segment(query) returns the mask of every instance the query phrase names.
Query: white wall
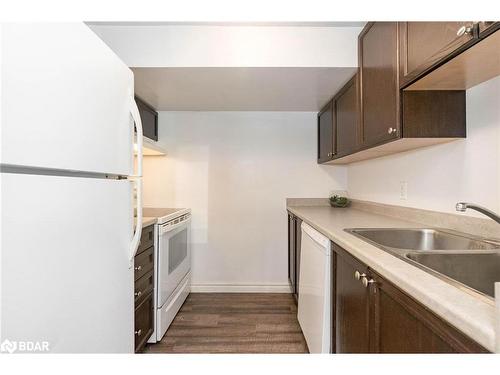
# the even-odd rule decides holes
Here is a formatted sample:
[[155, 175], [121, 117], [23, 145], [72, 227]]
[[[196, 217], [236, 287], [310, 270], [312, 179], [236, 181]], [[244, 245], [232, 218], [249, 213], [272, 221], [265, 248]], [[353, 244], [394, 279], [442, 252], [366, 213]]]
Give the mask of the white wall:
[[106, 42], [128, 66], [135, 67], [357, 67], [357, 38], [362, 26], [332, 27], [320, 26], [316, 27], [304, 26], [195, 25], [118, 25], [112, 24], [89, 24], [90, 28]]
[[287, 222], [285, 197], [326, 197], [333, 190], [346, 188], [346, 169], [341, 166], [320, 166], [316, 164], [316, 112], [159, 112], [159, 130], [160, 142], [168, 150], [168, 156], [145, 158], [144, 167], [145, 207], [191, 207], [193, 215], [192, 227], [193, 251], [193, 285], [221, 284], [230, 285], [249, 285], [252, 290], [287, 290]]
[[[500, 212], [500, 77], [499, 77], [467, 90], [467, 139], [445, 144], [422, 149], [352, 164], [348, 168], [348, 189], [351, 197], [360, 199], [454, 213], [455, 203], [459, 201], [471, 201]], [[408, 200], [400, 200], [400, 181], [408, 181]], [[484, 217], [469, 210], [468, 215]]]

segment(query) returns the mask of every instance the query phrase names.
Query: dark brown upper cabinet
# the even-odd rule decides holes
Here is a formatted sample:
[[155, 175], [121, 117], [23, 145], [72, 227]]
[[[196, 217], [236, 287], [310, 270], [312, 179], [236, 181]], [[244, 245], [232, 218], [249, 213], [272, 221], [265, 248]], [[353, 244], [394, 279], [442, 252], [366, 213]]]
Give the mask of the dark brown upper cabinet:
[[[330, 139], [319, 139], [319, 163], [344, 164], [373, 158], [435, 144], [449, 142], [466, 136], [465, 97], [465, 89], [402, 89], [400, 83], [402, 34], [407, 32], [406, 27], [397, 22], [370, 22], [365, 27], [358, 37], [359, 63], [358, 79], [354, 78], [335, 95], [331, 112], [333, 117], [332, 127], [322, 132], [331, 131], [334, 135], [332, 143], [334, 147], [333, 157], [329, 157], [326, 150], [331, 146], [325, 144]], [[431, 52], [411, 53], [411, 66], [419, 71], [429, 62], [421, 57]], [[484, 40], [495, 41], [492, 35]], [[414, 42], [415, 48], [423, 43]], [[411, 25], [411, 33], [417, 33]], [[417, 83], [426, 77], [420, 77]], [[429, 38], [420, 36], [424, 40]]]
[[351, 154], [359, 149], [359, 124], [358, 75], [356, 74], [337, 94], [334, 99], [334, 122], [336, 125], [336, 142], [337, 152], [335, 156], [336, 158]]
[[479, 37], [486, 37], [490, 32], [494, 32], [496, 30], [500, 27], [500, 22], [490, 21], [483, 21], [479, 22]]
[[359, 73], [360, 79], [361, 115], [360, 119], [361, 141], [363, 147], [370, 147], [396, 138], [400, 132], [399, 80], [398, 71], [398, 22], [374, 22], [367, 24], [359, 36], [358, 43]]
[[411, 81], [440, 61], [468, 43], [470, 43], [477, 34], [477, 25], [470, 21], [464, 21], [460, 22], [400, 22], [399, 26], [400, 40], [399, 38], [400, 58], [400, 76], [401, 86], [404, 86]]
[[157, 142], [158, 138], [158, 114], [154, 108], [148, 104], [138, 97], [136, 95], [135, 99], [138, 106], [139, 111], [141, 118], [143, 129], [143, 135], [148, 138]]
[[334, 137], [335, 133], [334, 115], [333, 111], [334, 111], [333, 99], [319, 112], [317, 121], [318, 125], [318, 152], [317, 159], [318, 163], [323, 163], [332, 160], [336, 152], [335, 148], [336, 144]]
[[[500, 75], [500, 60], [498, 50], [500, 43], [500, 22], [478, 22], [472, 28], [472, 37], [468, 33], [466, 42], [461, 36], [462, 44], [452, 44], [455, 48], [448, 54], [442, 53], [437, 56], [428, 69], [418, 69], [412, 74], [408, 75], [408, 79], [403, 83], [402, 87], [405, 91], [416, 90], [466, 90], [488, 80]], [[403, 63], [401, 69], [402, 73], [406, 69]], [[405, 40], [401, 41], [404, 48]]]

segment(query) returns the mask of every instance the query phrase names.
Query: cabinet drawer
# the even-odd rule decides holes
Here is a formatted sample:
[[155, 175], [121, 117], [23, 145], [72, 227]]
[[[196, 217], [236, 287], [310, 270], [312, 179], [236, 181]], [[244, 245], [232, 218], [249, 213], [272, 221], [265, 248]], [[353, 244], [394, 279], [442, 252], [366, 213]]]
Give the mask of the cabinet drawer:
[[137, 252], [137, 254], [139, 254], [146, 250], [150, 247], [154, 245], [154, 225], [152, 225], [142, 229], [141, 237]]
[[153, 331], [153, 311], [154, 307], [153, 302], [153, 295], [151, 292], [144, 300], [135, 310], [135, 329], [134, 333], [135, 341], [135, 352], [142, 350]]
[[154, 265], [154, 256], [153, 247], [150, 248], [137, 255], [136, 255], [134, 263], [135, 276], [135, 280], [137, 280], [153, 269]]
[[148, 294], [152, 292], [153, 288], [154, 274], [152, 269], [147, 274], [135, 281], [135, 288], [134, 292], [135, 304], [136, 308], [146, 298]]

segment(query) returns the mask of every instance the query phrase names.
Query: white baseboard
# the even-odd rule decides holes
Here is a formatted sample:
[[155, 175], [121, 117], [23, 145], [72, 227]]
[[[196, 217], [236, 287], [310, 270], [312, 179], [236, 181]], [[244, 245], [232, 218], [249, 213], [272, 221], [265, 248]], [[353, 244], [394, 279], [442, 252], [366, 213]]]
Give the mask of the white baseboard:
[[191, 284], [191, 292], [198, 293], [291, 293], [289, 284], [264, 284], [260, 285], [256, 284], [227, 284], [222, 283], [218, 284]]

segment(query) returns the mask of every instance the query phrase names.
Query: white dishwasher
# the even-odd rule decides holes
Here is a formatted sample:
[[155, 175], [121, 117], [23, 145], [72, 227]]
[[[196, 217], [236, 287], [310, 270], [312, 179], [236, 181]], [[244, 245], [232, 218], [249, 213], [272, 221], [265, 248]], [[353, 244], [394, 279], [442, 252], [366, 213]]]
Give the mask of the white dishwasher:
[[300, 276], [298, 306], [298, 319], [307, 343], [310, 353], [329, 353], [331, 340], [331, 244], [330, 240], [307, 224], [303, 222], [301, 226], [302, 234], [300, 265]]

